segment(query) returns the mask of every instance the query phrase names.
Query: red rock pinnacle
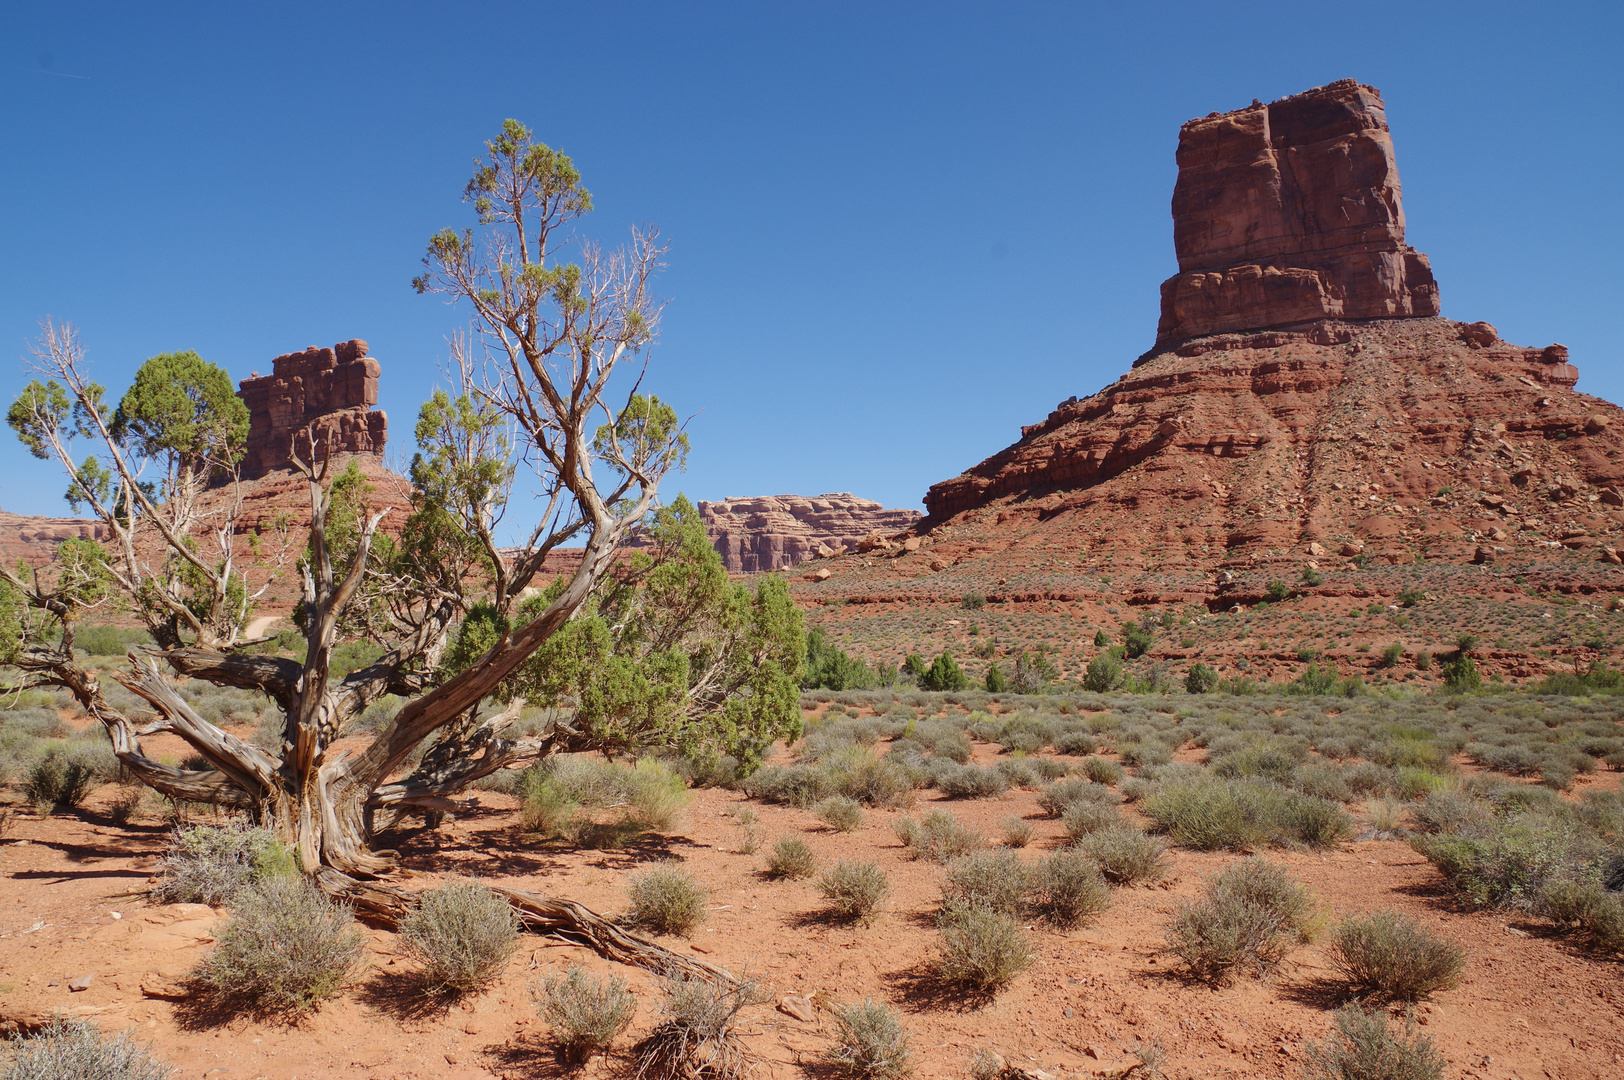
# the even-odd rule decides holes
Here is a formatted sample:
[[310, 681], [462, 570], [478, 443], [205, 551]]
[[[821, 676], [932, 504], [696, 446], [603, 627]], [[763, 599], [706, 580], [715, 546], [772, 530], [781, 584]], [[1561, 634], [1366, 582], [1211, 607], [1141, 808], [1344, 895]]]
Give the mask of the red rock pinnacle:
[[250, 428], [241, 472], [244, 477], [254, 478], [288, 464], [295, 436], [301, 436], [301, 454], [308, 453], [300, 433], [307, 428], [315, 435], [318, 455], [325, 447], [336, 453], [381, 455], [387, 438], [387, 420], [384, 411], [368, 409], [377, 403], [380, 366], [376, 359], [367, 356], [368, 344], [355, 338], [328, 348], [313, 347], [274, 358], [272, 375], [242, 380], [238, 393], [250, 411]]
[[1349, 78], [1274, 102], [1192, 120], [1182, 126], [1177, 157], [1179, 172], [1172, 203], [1179, 273], [1162, 284], [1157, 347], [1209, 334], [1286, 326], [1329, 317], [1343, 319], [1423, 317], [1439, 314], [1438, 291], [1426, 256], [1405, 245], [1400, 183], [1380, 92]]

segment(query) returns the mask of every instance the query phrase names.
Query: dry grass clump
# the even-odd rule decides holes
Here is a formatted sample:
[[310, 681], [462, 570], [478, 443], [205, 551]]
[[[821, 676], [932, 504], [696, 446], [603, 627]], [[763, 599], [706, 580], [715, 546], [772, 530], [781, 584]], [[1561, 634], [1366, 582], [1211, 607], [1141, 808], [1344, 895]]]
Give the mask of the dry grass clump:
[[1332, 962], [1353, 989], [1370, 1001], [1415, 1001], [1437, 991], [1457, 986], [1466, 961], [1465, 951], [1451, 942], [1430, 933], [1413, 920], [1391, 911], [1381, 911], [1348, 919], [1336, 931], [1329, 951]]
[[1091, 755], [1082, 762], [1080, 771], [1088, 780], [1098, 784], [1107, 785], [1120, 783], [1126, 773], [1121, 765], [1108, 759]]
[[767, 873], [774, 878], [785, 879], [800, 879], [810, 876], [816, 867], [816, 857], [810, 846], [801, 838], [785, 836], [777, 841], [767, 859]]
[[713, 1080], [741, 1080], [749, 1072], [752, 1060], [736, 1030], [736, 1018], [743, 1009], [767, 1001], [767, 996], [754, 980], [730, 985], [717, 983], [696, 977], [677, 977], [666, 981], [665, 1017], [635, 1048], [637, 1060], [636, 1080], [674, 1080], [679, 1077], [704, 1077]]
[[866, 921], [872, 917], [889, 891], [888, 877], [875, 862], [849, 862], [842, 860], [820, 877], [817, 884], [826, 901], [825, 908], [830, 917], [843, 921]]
[[688, 873], [675, 865], [660, 865], [633, 875], [627, 886], [630, 904], [627, 920], [634, 925], [659, 933], [686, 934], [704, 920], [707, 894]]
[[971, 909], [986, 909], [1010, 915], [1019, 914], [1030, 885], [1031, 871], [1011, 849], [1005, 848], [973, 853], [956, 858], [948, 864], [942, 906], [946, 917], [951, 918], [958, 912]]
[[940, 952], [935, 960], [935, 972], [944, 981], [981, 994], [996, 993], [1032, 965], [1034, 959], [1026, 934], [1015, 920], [1008, 915], [984, 908], [960, 910], [941, 928]]
[[531, 991], [538, 1013], [549, 1025], [552, 1039], [562, 1059], [569, 1064], [583, 1064], [595, 1053], [607, 1050], [633, 1019], [636, 1009], [635, 997], [627, 990], [625, 982], [616, 975], [598, 980], [579, 966], [573, 966], [561, 977], [549, 978]]
[[1118, 885], [1158, 880], [1165, 871], [1164, 860], [1165, 842], [1125, 823], [1121, 823], [1112, 827], [1099, 830], [1084, 836], [1074, 845], [1075, 850], [1093, 860], [1105, 878]]
[[909, 1049], [908, 1036], [897, 1012], [884, 1004], [866, 998], [860, 1003], [835, 1007], [836, 1043], [828, 1053], [828, 1061], [847, 1074], [869, 1080], [896, 1080], [913, 1072], [915, 1058]]
[[1390, 1029], [1386, 1014], [1380, 1010], [1367, 1011], [1357, 1006], [1347, 1006], [1334, 1015], [1334, 1032], [1323, 1046], [1310, 1042], [1307, 1046], [1304, 1080], [1442, 1080], [1446, 1063], [1427, 1037], [1416, 1032], [1413, 1020], [1407, 1017], [1403, 1037], [1395, 1036]]
[[834, 831], [844, 833], [854, 831], [862, 825], [865, 817], [861, 804], [855, 800], [844, 796], [834, 796], [819, 803], [814, 809], [817, 816]]
[[1012, 815], [1003, 819], [1000, 825], [1005, 845], [1012, 848], [1024, 848], [1031, 842], [1033, 830], [1031, 824], [1019, 816]]
[[1143, 812], [1179, 846], [1195, 850], [1245, 850], [1269, 844], [1300, 844], [1315, 848], [1329, 847], [1352, 834], [1352, 819], [1339, 804], [1293, 791], [1266, 780], [1249, 778], [1222, 780], [1202, 778], [1160, 784], [1142, 803]]
[[1110, 904], [1110, 890], [1096, 862], [1086, 855], [1074, 850], [1062, 850], [1038, 864], [1033, 875], [1033, 907], [1055, 925], [1065, 928], [1073, 927], [1106, 910]]
[[301, 877], [271, 877], [236, 895], [234, 913], [218, 934], [216, 947], [203, 964], [202, 979], [221, 999], [276, 1012], [303, 1013], [339, 991], [364, 954], [364, 940], [347, 906], [330, 901]]
[[893, 824], [895, 833], [913, 857], [943, 862], [979, 849], [985, 845], [980, 833], [958, 821], [951, 813], [938, 809], [931, 809], [921, 819], [899, 818]]
[[1208, 880], [1204, 899], [1180, 907], [1166, 933], [1167, 951], [1180, 958], [1194, 977], [1222, 986], [1241, 976], [1264, 977], [1296, 945], [1309, 938], [1316, 918], [1311, 894], [1276, 865], [1254, 857], [1237, 864]]
[[1078, 802], [1066, 807], [1061, 817], [1068, 838], [1075, 842], [1101, 830], [1111, 830], [1125, 826], [1125, 821], [1115, 806], [1094, 802]]
[[128, 1031], [107, 1039], [91, 1022], [55, 1017], [49, 1025], [30, 1038], [13, 1038], [14, 1057], [3, 1075], [6, 1080], [165, 1080], [172, 1075], [173, 1069], [133, 1042]]
[[456, 882], [420, 893], [418, 901], [400, 925], [400, 936], [408, 954], [422, 966], [424, 989], [431, 993], [462, 994], [483, 989], [498, 979], [518, 944], [519, 920], [511, 904], [479, 882]]
[[1114, 807], [1121, 802], [1120, 796], [1104, 785], [1080, 778], [1070, 778], [1057, 781], [1043, 790], [1037, 799], [1045, 812], [1052, 817], [1063, 817], [1067, 810], [1075, 805], [1086, 804]]

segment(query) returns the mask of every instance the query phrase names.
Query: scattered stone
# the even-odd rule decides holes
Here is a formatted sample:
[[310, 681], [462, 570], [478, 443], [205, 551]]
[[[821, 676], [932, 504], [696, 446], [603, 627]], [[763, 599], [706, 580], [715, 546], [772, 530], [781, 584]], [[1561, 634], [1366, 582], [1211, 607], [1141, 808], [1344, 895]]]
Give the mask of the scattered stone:
[[777, 1005], [778, 1010], [803, 1023], [814, 1023], [817, 1019], [816, 1011], [811, 999], [798, 995], [783, 995]]
[[140, 990], [144, 996], [158, 999], [175, 1001], [182, 1000], [190, 996], [186, 987], [178, 982], [163, 979], [154, 975], [142, 979], [140, 983]]
[[70, 992], [82, 992], [88, 990], [91, 986], [94, 980], [93, 974], [83, 974], [69, 981], [68, 988]]

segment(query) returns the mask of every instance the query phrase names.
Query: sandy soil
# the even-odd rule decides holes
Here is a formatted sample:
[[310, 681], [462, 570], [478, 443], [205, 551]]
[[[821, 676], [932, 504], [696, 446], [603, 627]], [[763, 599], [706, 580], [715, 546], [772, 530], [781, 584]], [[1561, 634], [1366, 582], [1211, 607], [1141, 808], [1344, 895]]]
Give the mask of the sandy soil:
[[[942, 991], [928, 976], [942, 868], [908, 859], [890, 829], [896, 811], [870, 811], [863, 827], [845, 836], [828, 831], [807, 811], [759, 804], [761, 851], [740, 854], [741, 831], [727, 811], [745, 800], [735, 792], [700, 790], [678, 829], [619, 851], [579, 851], [536, 841], [519, 832], [513, 799], [489, 793], [442, 829], [396, 836], [413, 885], [456, 871], [574, 899], [606, 913], [624, 909], [626, 875], [661, 858], [681, 861], [711, 892], [709, 918], [691, 937], [665, 943], [763, 980], [776, 999], [787, 992], [839, 1003], [872, 995], [902, 1007], [923, 1077], [965, 1077], [978, 1046], [1061, 1076], [1118, 1075], [1138, 1043], [1162, 1046], [1167, 1077], [1296, 1077], [1307, 1041], [1324, 1039], [1340, 995], [1320, 945], [1301, 948], [1275, 979], [1216, 990], [1180, 979], [1157, 949], [1172, 910], [1233, 856], [1170, 851], [1170, 873], [1158, 885], [1115, 890], [1113, 907], [1089, 927], [1066, 933], [1034, 925], [1039, 962], [996, 1000], [976, 1003]], [[105, 811], [117, 789], [104, 788], [79, 815], [40, 820], [18, 807], [0, 852], [0, 1023], [29, 1022], [54, 1012], [91, 1017], [106, 1030], [132, 1028], [185, 1078], [292, 1080], [296, 1077], [434, 1078], [438, 1080], [565, 1075], [548, 1050], [527, 988], [573, 964], [622, 973], [640, 997], [639, 1014], [624, 1047], [657, 1019], [657, 988], [645, 973], [608, 964], [584, 949], [528, 938], [494, 991], [448, 1010], [426, 1008], [413, 994], [411, 968], [387, 931], [369, 929], [370, 963], [347, 993], [299, 1024], [203, 1016], [186, 1002], [166, 999], [209, 949], [221, 912], [194, 905], [153, 906], [143, 898], [164, 842], [164, 826], [151, 819], [116, 828]], [[1471, 957], [1462, 986], [1418, 1007], [1415, 1016], [1460, 1077], [1582, 1080], [1624, 1075], [1624, 984], [1618, 965], [1585, 955], [1532, 919], [1460, 910], [1430, 866], [1401, 841], [1358, 841], [1324, 854], [1269, 853], [1314, 890], [1335, 917], [1391, 906], [1464, 945]], [[843, 856], [878, 859], [894, 886], [884, 914], [868, 926], [844, 927], [821, 922], [813, 884], [771, 882], [760, 873], [770, 842], [788, 832], [804, 836], [826, 863]], [[761, 1057], [763, 1077], [814, 1075], [831, 1026], [796, 1021], [768, 1004], [745, 1013], [748, 1045]], [[1029, 857], [1059, 846], [1061, 824], [1042, 817], [1033, 791], [1013, 791], [1000, 798], [947, 804], [962, 818], [996, 837], [1002, 818], [1018, 813], [1035, 826]], [[590, 1062], [584, 1077], [628, 1074], [624, 1055]], [[90, 988], [74, 993], [68, 983], [92, 975]]]

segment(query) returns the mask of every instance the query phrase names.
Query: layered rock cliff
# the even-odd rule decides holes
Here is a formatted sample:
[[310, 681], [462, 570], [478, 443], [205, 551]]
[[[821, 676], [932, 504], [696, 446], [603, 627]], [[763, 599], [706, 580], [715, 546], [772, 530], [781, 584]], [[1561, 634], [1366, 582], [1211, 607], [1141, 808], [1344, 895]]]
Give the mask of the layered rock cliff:
[[697, 507], [713, 542], [730, 572], [760, 572], [793, 566], [809, 559], [851, 550], [874, 534], [884, 536], [909, 528], [920, 518], [917, 511], [886, 509], [881, 504], [845, 493], [810, 496], [785, 495], [726, 499], [715, 502], [700, 501]]
[[368, 345], [364, 340], [354, 339], [328, 348], [309, 347], [302, 352], [280, 355], [273, 360], [273, 374], [261, 377], [256, 372], [240, 383], [239, 395], [250, 410], [250, 428], [241, 471], [244, 477], [255, 478], [287, 465], [296, 440], [301, 457], [310, 456], [308, 438], [315, 438], [315, 453], [382, 455], [387, 438], [386, 413], [372, 408], [378, 401], [379, 361], [367, 355]]
[[1181, 129], [1177, 157], [1179, 172], [1173, 197], [1174, 238], [1180, 273], [1162, 284], [1158, 346], [1212, 333], [1304, 323], [1327, 317], [1353, 319], [1434, 316], [1440, 311], [1437, 288], [1426, 256], [1408, 247], [1394, 149], [1379, 91], [1349, 79], [1277, 101], [1189, 121]]

